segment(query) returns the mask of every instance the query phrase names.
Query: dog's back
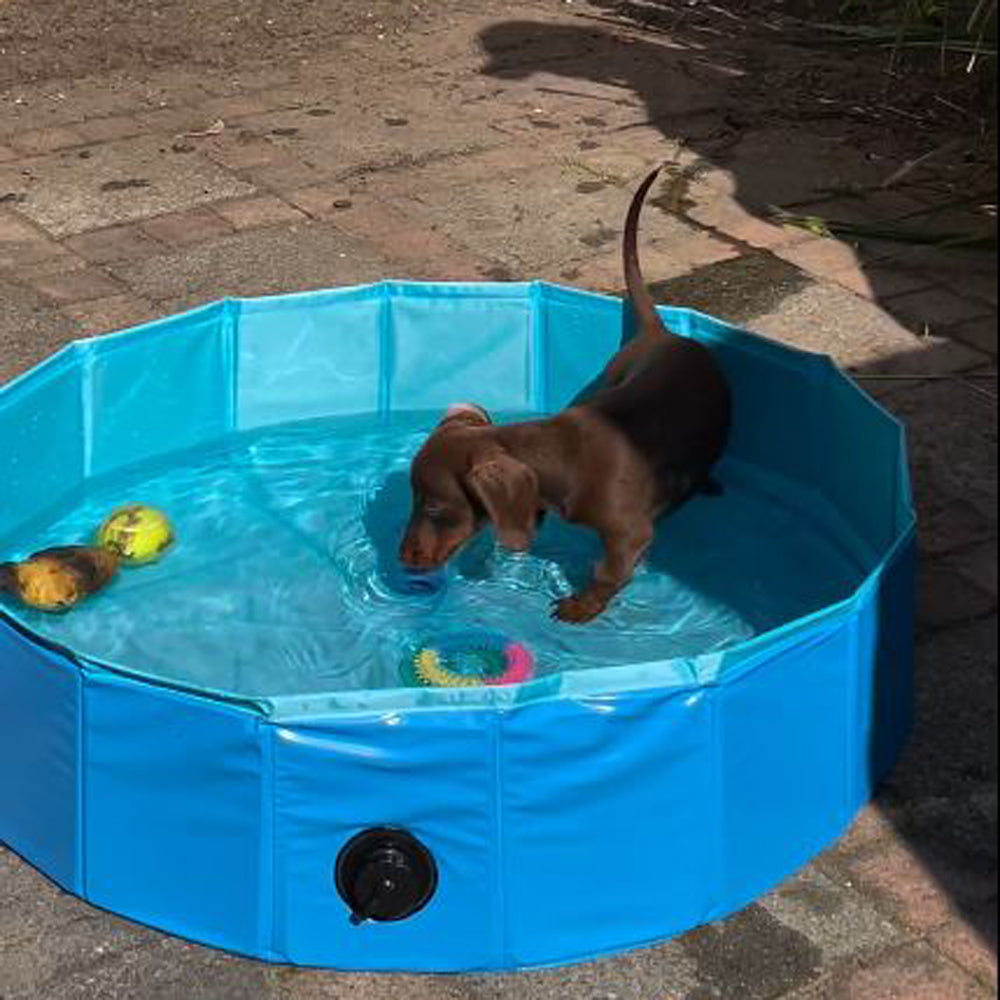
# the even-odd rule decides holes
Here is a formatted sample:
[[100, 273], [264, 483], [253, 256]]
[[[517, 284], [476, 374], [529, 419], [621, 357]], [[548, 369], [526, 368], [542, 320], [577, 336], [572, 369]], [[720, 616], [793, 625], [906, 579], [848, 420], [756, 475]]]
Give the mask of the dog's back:
[[647, 193], [659, 173], [659, 167], [649, 175], [635, 193], [628, 214], [623, 242], [623, 261], [629, 299], [638, 327], [636, 335], [611, 361], [600, 386], [584, 404], [620, 430], [659, 474], [689, 476], [696, 488], [706, 484], [709, 471], [725, 449], [731, 427], [731, 398], [728, 384], [711, 350], [696, 342], [667, 330], [645, 283], [638, 260], [637, 241], [639, 215]]

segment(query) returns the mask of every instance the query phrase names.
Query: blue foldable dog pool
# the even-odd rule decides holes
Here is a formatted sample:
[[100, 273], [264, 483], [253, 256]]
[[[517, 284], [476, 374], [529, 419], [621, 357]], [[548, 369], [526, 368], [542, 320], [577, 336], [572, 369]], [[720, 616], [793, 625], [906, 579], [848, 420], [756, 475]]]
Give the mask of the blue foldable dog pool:
[[[459, 555], [440, 586], [411, 594], [393, 585], [396, 551], [409, 508], [407, 466], [448, 403], [473, 399], [504, 420], [559, 410], [593, 379], [620, 343], [622, 302], [547, 284], [385, 284], [259, 300], [227, 301], [117, 335], [73, 344], [0, 391], [0, 557], [18, 559], [46, 546], [88, 542], [108, 511], [133, 500], [168, 512], [177, 540], [160, 562], [122, 572], [107, 589], [64, 615], [46, 614], [0, 599], [0, 840], [69, 891], [97, 905], [180, 936], [267, 960], [357, 970], [502, 970], [566, 963], [660, 940], [739, 909], [797, 869], [840, 834], [896, 759], [910, 724], [915, 524], [901, 427], [830, 363], [686, 310], [663, 311], [670, 326], [715, 348], [734, 386], [735, 434], [718, 474], [724, 494], [696, 498], [663, 525], [633, 583], [605, 615], [583, 628], [551, 622], [548, 608], [590, 569], [597, 545], [587, 534], [550, 519], [529, 555], [505, 554], [484, 534]], [[534, 678], [508, 686], [415, 687], [403, 668], [423, 638], [462, 629], [501, 632], [531, 652]]]

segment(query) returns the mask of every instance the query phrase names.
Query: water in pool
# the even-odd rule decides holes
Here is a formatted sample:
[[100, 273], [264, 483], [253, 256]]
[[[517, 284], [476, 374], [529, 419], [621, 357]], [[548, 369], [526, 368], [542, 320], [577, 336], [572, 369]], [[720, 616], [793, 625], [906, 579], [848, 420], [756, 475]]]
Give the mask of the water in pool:
[[600, 547], [590, 533], [548, 518], [529, 556], [504, 554], [487, 531], [454, 560], [445, 588], [431, 595], [402, 596], [388, 585], [409, 507], [408, 463], [438, 414], [335, 419], [273, 427], [122, 475], [93, 481], [70, 512], [14, 544], [19, 555], [47, 545], [89, 541], [105, 514], [126, 501], [161, 506], [174, 521], [178, 542], [157, 565], [124, 571], [107, 591], [63, 616], [18, 610], [18, 615], [41, 634], [89, 657], [175, 682], [255, 697], [398, 687], [402, 652], [423, 636], [456, 629], [491, 628], [516, 638], [535, 651], [540, 674], [650, 661], [717, 651], [844, 597], [857, 582], [859, 570], [830, 535], [758, 488], [745, 473], [724, 476], [727, 491], [721, 498], [698, 498], [662, 525], [650, 554], [629, 588], [601, 618], [583, 628], [550, 621], [550, 603], [586, 578]]

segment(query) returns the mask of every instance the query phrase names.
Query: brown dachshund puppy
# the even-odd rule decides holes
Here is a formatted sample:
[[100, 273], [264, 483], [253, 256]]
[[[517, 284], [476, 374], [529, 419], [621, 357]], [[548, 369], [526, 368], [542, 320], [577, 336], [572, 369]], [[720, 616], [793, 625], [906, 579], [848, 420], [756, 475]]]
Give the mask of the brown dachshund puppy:
[[413, 512], [400, 552], [404, 564], [419, 571], [439, 568], [489, 520], [503, 546], [519, 552], [529, 549], [541, 514], [550, 509], [599, 533], [605, 551], [589, 584], [583, 591], [556, 602], [553, 615], [564, 622], [584, 623], [599, 615], [631, 578], [635, 567], [652, 541], [656, 517], [673, 510], [697, 492], [715, 492], [709, 473], [726, 446], [732, 418], [729, 387], [710, 350], [666, 330], [641, 275], [637, 254], [638, 219], [646, 195], [656, 177], [657, 169], [639, 186], [628, 212], [623, 244], [624, 268], [629, 299], [638, 322], [637, 334], [611, 359], [594, 391], [584, 401], [546, 419], [495, 427], [485, 411], [469, 403], [453, 406], [416, 456], [412, 468]]

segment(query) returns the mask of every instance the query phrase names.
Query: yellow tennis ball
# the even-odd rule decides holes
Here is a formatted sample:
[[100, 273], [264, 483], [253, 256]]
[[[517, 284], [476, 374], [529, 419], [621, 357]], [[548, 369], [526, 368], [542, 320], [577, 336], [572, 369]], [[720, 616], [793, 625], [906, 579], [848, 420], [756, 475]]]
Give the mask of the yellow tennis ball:
[[165, 514], [158, 509], [140, 504], [130, 504], [117, 509], [104, 521], [98, 532], [98, 545], [116, 551], [126, 564], [139, 565], [156, 561], [170, 545], [174, 538], [172, 527]]

